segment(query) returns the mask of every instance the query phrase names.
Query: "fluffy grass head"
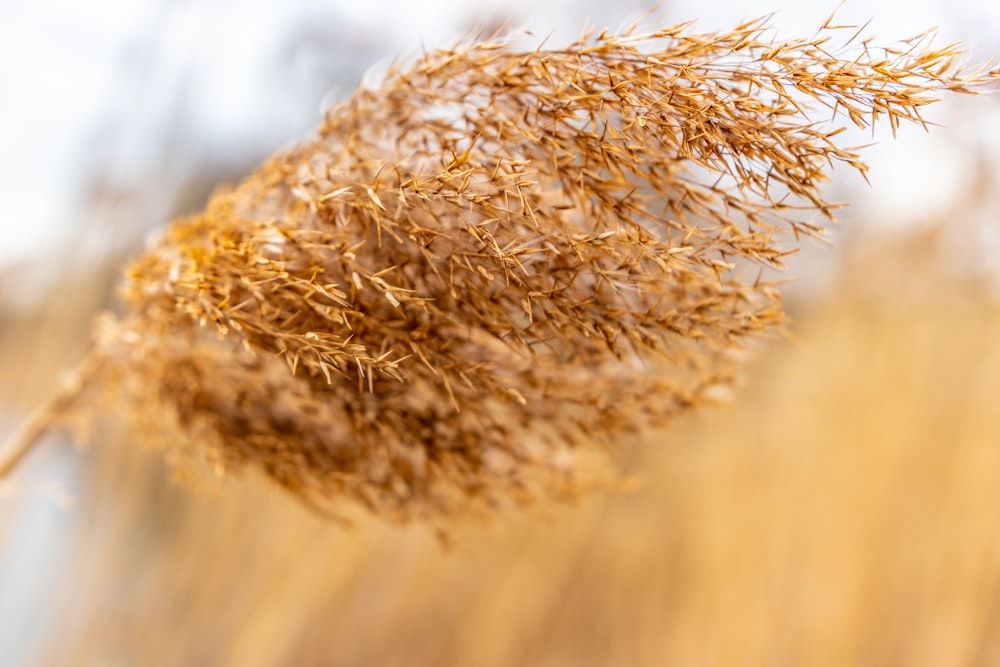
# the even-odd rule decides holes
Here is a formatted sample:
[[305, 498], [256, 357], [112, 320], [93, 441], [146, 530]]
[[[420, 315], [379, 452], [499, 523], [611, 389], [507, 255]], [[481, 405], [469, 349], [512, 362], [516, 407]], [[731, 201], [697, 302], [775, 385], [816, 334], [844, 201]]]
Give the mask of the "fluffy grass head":
[[562, 49], [520, 51], [505, 43], [465, 43], [400, 66], [328, 112], [316, 136], [273, 158], [234, 190], [217, 194], [202, 214], [178, 221], [128, 270], [122, 316], [101, 319], [96, 348], [106, 381], [148, 435], [160, 437], [176, 459], [207, 459], [219, 472], [254, 467], [313, 505], [335, 510], [346, 499], [393, 521], [441, 516], [571, 494], [604, 475], [606, 451], [618, 440], [708, 401], [733, 379], [744, 343], [783, 325], [780, 295], [769, 280], [802, 236], [818, 236], [836, 208], [821, 189], [835, 164], [867, 170], [857, 151], [837, 144], [842, 119], [863, 127], [878, 120], [922, 123], [921, 109], [945, 91], [968, 93], [997, 74], [963, 71], [957, 47], [934, 48], [926, 35], [885, 49], [827, 24], [815, 39], [775, 43], [764, 21], [754, 21], [723, 34], [696, 34], [685, 24], [650, 33], [590, 34]]

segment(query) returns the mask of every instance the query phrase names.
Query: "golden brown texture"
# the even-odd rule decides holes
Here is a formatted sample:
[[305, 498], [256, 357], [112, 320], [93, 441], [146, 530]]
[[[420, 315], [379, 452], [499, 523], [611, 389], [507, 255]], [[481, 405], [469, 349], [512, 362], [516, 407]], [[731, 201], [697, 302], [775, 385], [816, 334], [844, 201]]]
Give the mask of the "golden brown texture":
[[204, 456], [219, 472], [252, 465], [312, 504], [328, 507], [348, 498], [391, 520], [441, 516], [569, 493], [603, 476], [598, 461], [607, 445], [707, 400], [734, 376], [734, 349], [783, 322], [778, 293], [762, 272], [777, 267], [801, 234], [816, 235], [834, 210], [820, 189], [835, 162], [866, 171], [857, 153], [833, 143], [841, 128], [817, 124], [816, 110], [843, 114], [861, 127], [878, 118], [921, 122], [920, 109], [944, 90], [966, 92], [992, 75], [963, 73], [955, 47], [931, 48], [925, 36], [882, 50], [846, 31], [843, 57], [826, 37], [778, 44], [768, 40], [766, 24], [758, 20], [721, 35], [692, 35], [685, 24], [646, 35], [590, 35], [564, 49], [518, 52], [503, 44], [472, 44], [428, 54], [329, 112], [317, 136], [268, 162], [236, 190], [217, 195], [203, 214], [178, 222], [129, 270], [123, 318], [98, 323], [98, 349], [108, 362], [104, 381], [121, 388], [146, 433], [166, 439], [172, 454]]
[[954, 261], [970, 259], [940, 241], [971, 236], [967, 209], [955, 206], [958, 216], [918, 242], [855, 236], [864, 253], [843, 253], [844, 269], [826, 297], [816, 296], [796, 312], [797, 343], [768, 346], [746, 370], [747, 380], [728, 409], [696, 412], [624, 450], [644, 483], [631, 494], [597, 494], [571, 509], [554, 509], [548, 521], [527, 515], [458, 532], [456, 549], [444, 554], [427, 531], [362, 520], [354, 531], [335, 530], [254, 476], [226, 481], [224, 497], [210, 497], [165, 484], [159, 459], [128, 443], [93, 449], [85, 459], [94, 475], [73, 522], [77, 527], [58, 598], [67, 608], [49, 618], [49, 665], [104, 664], [362, 665], [596, 666], [621, 665], [827, 666], [892, 664], [992, 666], [1000, 660], [1000, 534], [996, 508], [1000, 502], [1000, 416], [995, 405], [1000, 386], [1000, 301], [982, 278], [954, 274]]

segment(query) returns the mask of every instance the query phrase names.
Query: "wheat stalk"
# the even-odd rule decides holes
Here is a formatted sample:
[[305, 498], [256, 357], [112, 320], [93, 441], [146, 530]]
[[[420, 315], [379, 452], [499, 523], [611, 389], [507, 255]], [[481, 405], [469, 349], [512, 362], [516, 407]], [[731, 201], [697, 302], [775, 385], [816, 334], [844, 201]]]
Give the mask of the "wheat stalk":
[[[220, 472], [254, 466], [311, 504], [327, 508], [349, 499], [391, 520], [446, 516], [476, 505], [506, 505], [577, 490], [603, 447], [700, 404], [732, 380], [743, 342], [782, 326], [780, 295], [761, 270], [779, 269], [800, 236], [818, 236], [838, 205], [827, 201], [821, 187], [837, 162], [867, 173], [859, 152], [835, 142], [843, 127], [817, 121], [817, 111], [865, 127], [881, 119], [925, 124], [920, 111], [946, 91], [967, 93], [999, 77], [996, 71], [964, 71], [959, 46], [932, 47], [929, 33], [884, 49], [832, 25], [832, 19], [812, 39], [774, 43], [765, 20], [751, 21], [723, 34], [693, 34], [688, 23], [650, 33], [588, 34], [567, 48], [521, 52], [504, 43], [469, 43], [427, 54], [329, 111], [316, 137], [271, 159], [234, 191], [217, 193], [201, 215], [178, 221], [126, 272], [123, 316], [100, 318], [93, 352], [94, 384], [111, 389], [147, 436], [161, 438], [174, 456], [207, 460]], [[17, 457], [79, 393], [74, 391], [51, 408], [20, 439]]]

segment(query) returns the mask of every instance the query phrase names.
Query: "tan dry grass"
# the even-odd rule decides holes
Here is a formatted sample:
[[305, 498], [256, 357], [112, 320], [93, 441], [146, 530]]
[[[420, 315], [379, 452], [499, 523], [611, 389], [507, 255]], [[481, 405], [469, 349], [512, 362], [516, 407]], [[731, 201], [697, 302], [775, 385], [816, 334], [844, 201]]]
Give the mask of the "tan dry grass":
[[1000, 658], [996, 609], [1000, 537], [994, 511], [1000, 491], [999, 423], [991, 400], [1000, 388], [1000, 308], [978, 285], [947, 275], [927, 245], [892, 242], [851, 263], [836, 299], [812, 307], [797, 323], [798, 345], [773, 348], [753, 365], [732, 409], [687, 417], [647, 446], [624, 449], [646, 484], [634, 494], [589, 498], [577, 509], [555, 510], [552, 522], [526, 516], [458, 532], [458, 547], [449, 555], [424, 531], [403, 531], [365, 520], [346, 534], [287, 500], [258, 477], [230, 481], [220, 498], [166, 486], [160, 459], [126, 442], [92, 449], [91, 493], [80, 499], [81, 527], [66, 570], [73, 570], [64, 613], [50, 622], [53, 645], [46, 664], [183, 664], [692, 665], [995, 664]]
[[1000, 500], [1000, 419], [993, 400], [1000, 390], [1000, 305], [981, 285], [943, 273], [932, 242], [906, 244], [895, 239], [850, 263], [834, 297], [798, 317], [796, 345], [774, 345], [748, 370], [748, 381], [729, 410], [698, 413], [629, 453], [645, 484], [633, 494], [593, 497], [574, 509], [558, 510], [550, 522], [530, 516], [457, 532], [458, 546], [446, 555], [426, 531], [392, 529], [371, 520], [344, 534], [252, 478], [232, 483], [220, 499], [164, 487], [156, 457], [130, 447], [92, 451], [99, 458], [93, 523], [83, 526], [77, 562], [88, 564], [73, 595], [82, 629], [54, 631], [65, 647], [50, 664], [102, 662], [113, 656], [133, 664], [596, 665], [991, 665], [1000, 659], [1000, 526], [994, 510]]
[[764, 20], [746, 23], [725, 34], [698, 35], [682, 24], [649, 34], [592, 34], [565, 48], [518, 52], [504, 44], [471, 44], [428, 54], [329, 112], [317, 136], [268, 162], [235, 191], [217, 195], [203, 214], [176, 223], [128, 272], [123, 318], [102, 317], [84, 384], [118, 388], [110, 404], [135, 416], [139, 433], [164, 441], [172, 461], [205, 461], [220, 474], [253, 466], [312, 505], [342, 512], [345, 499], [391, 520], [432, 519], [568, 496], [605, 478], [605, 448], [700, 404], [732, 380], [743, 343], [782, 325], [780, 295], [760, 272], [778, 268], [801, 235], [816, 235], [837, 206], [826, 201], [820, 188], [836, 162], [866, 171], [857, 151], [836, 144], [842, 128], [821, 122], [838, 114], [863, 127], [878, 120], [922, 123], [921, 109], [945, 91], [968, 93], [997, 74], [964, 71], [957, 46], [934, 47], [926, 35], [882, 49], [829, 20], [814, 39], [775, 43]]

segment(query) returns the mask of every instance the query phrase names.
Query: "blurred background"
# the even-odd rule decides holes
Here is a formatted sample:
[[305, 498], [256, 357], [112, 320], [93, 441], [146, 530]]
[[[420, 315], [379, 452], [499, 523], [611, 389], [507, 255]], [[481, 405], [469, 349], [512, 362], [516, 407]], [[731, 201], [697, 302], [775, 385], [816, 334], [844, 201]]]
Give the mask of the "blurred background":
[[[255, 477], [227, 481], [219, 494], [171, 483], [161, 458], [106, 426], [91, 449], [75, 449], [67, 436], [51, 436], [0, 489], [0, 665], [963, 665], [1000, 665], [1000, 163], [1000, 97], [988, 94], [972, 99], [947, 99], [926, 115], [944, 127], [858, 134], [847, 143], [870, 143], [871, 187], [848, 172], [836, 173], [830, 198], [852, 202], [830, 234], [834, 246], [808, 245], [792, 262], [787, 293], [796, 341], [763, 344], [729, 407], [686, 417], [667, 431], [621, 445], [622, 471], [638, 478], [636, 489], [459, 529], [448, 552], [425, 527], [400, 529], [365, 521], [349, 529], [325, 522]], [[232, 0], [40, 0], [0, 5], [0, 438], [7, 435], [86, 351], [90, 316], [112, 304], [117, 270], [173, 217], [201, 209], [214, 187], [234, 183], [272, 152], [305, 137], [319, 122], [322, 108], [348, 96], [366, 72], [474, 32], [510, 25], [559, 45], [591, 26], [622, 29], [649, 8], [634, 0], [355, 2]], [[862, 24], [885, 43], [939, 26], [941, 43], [962, 39], [977, 64], [1000, 52], [1000, 5], [984, 0], [846, 2], [838, 11], [839, 23]], [[696, 30], [720, 30], [771, 11], [779, 37], [810, 37], [838, 4], [705, 0], [697, 3], [662, 2], [648, 20], [650, 26], [697, 19]]]

